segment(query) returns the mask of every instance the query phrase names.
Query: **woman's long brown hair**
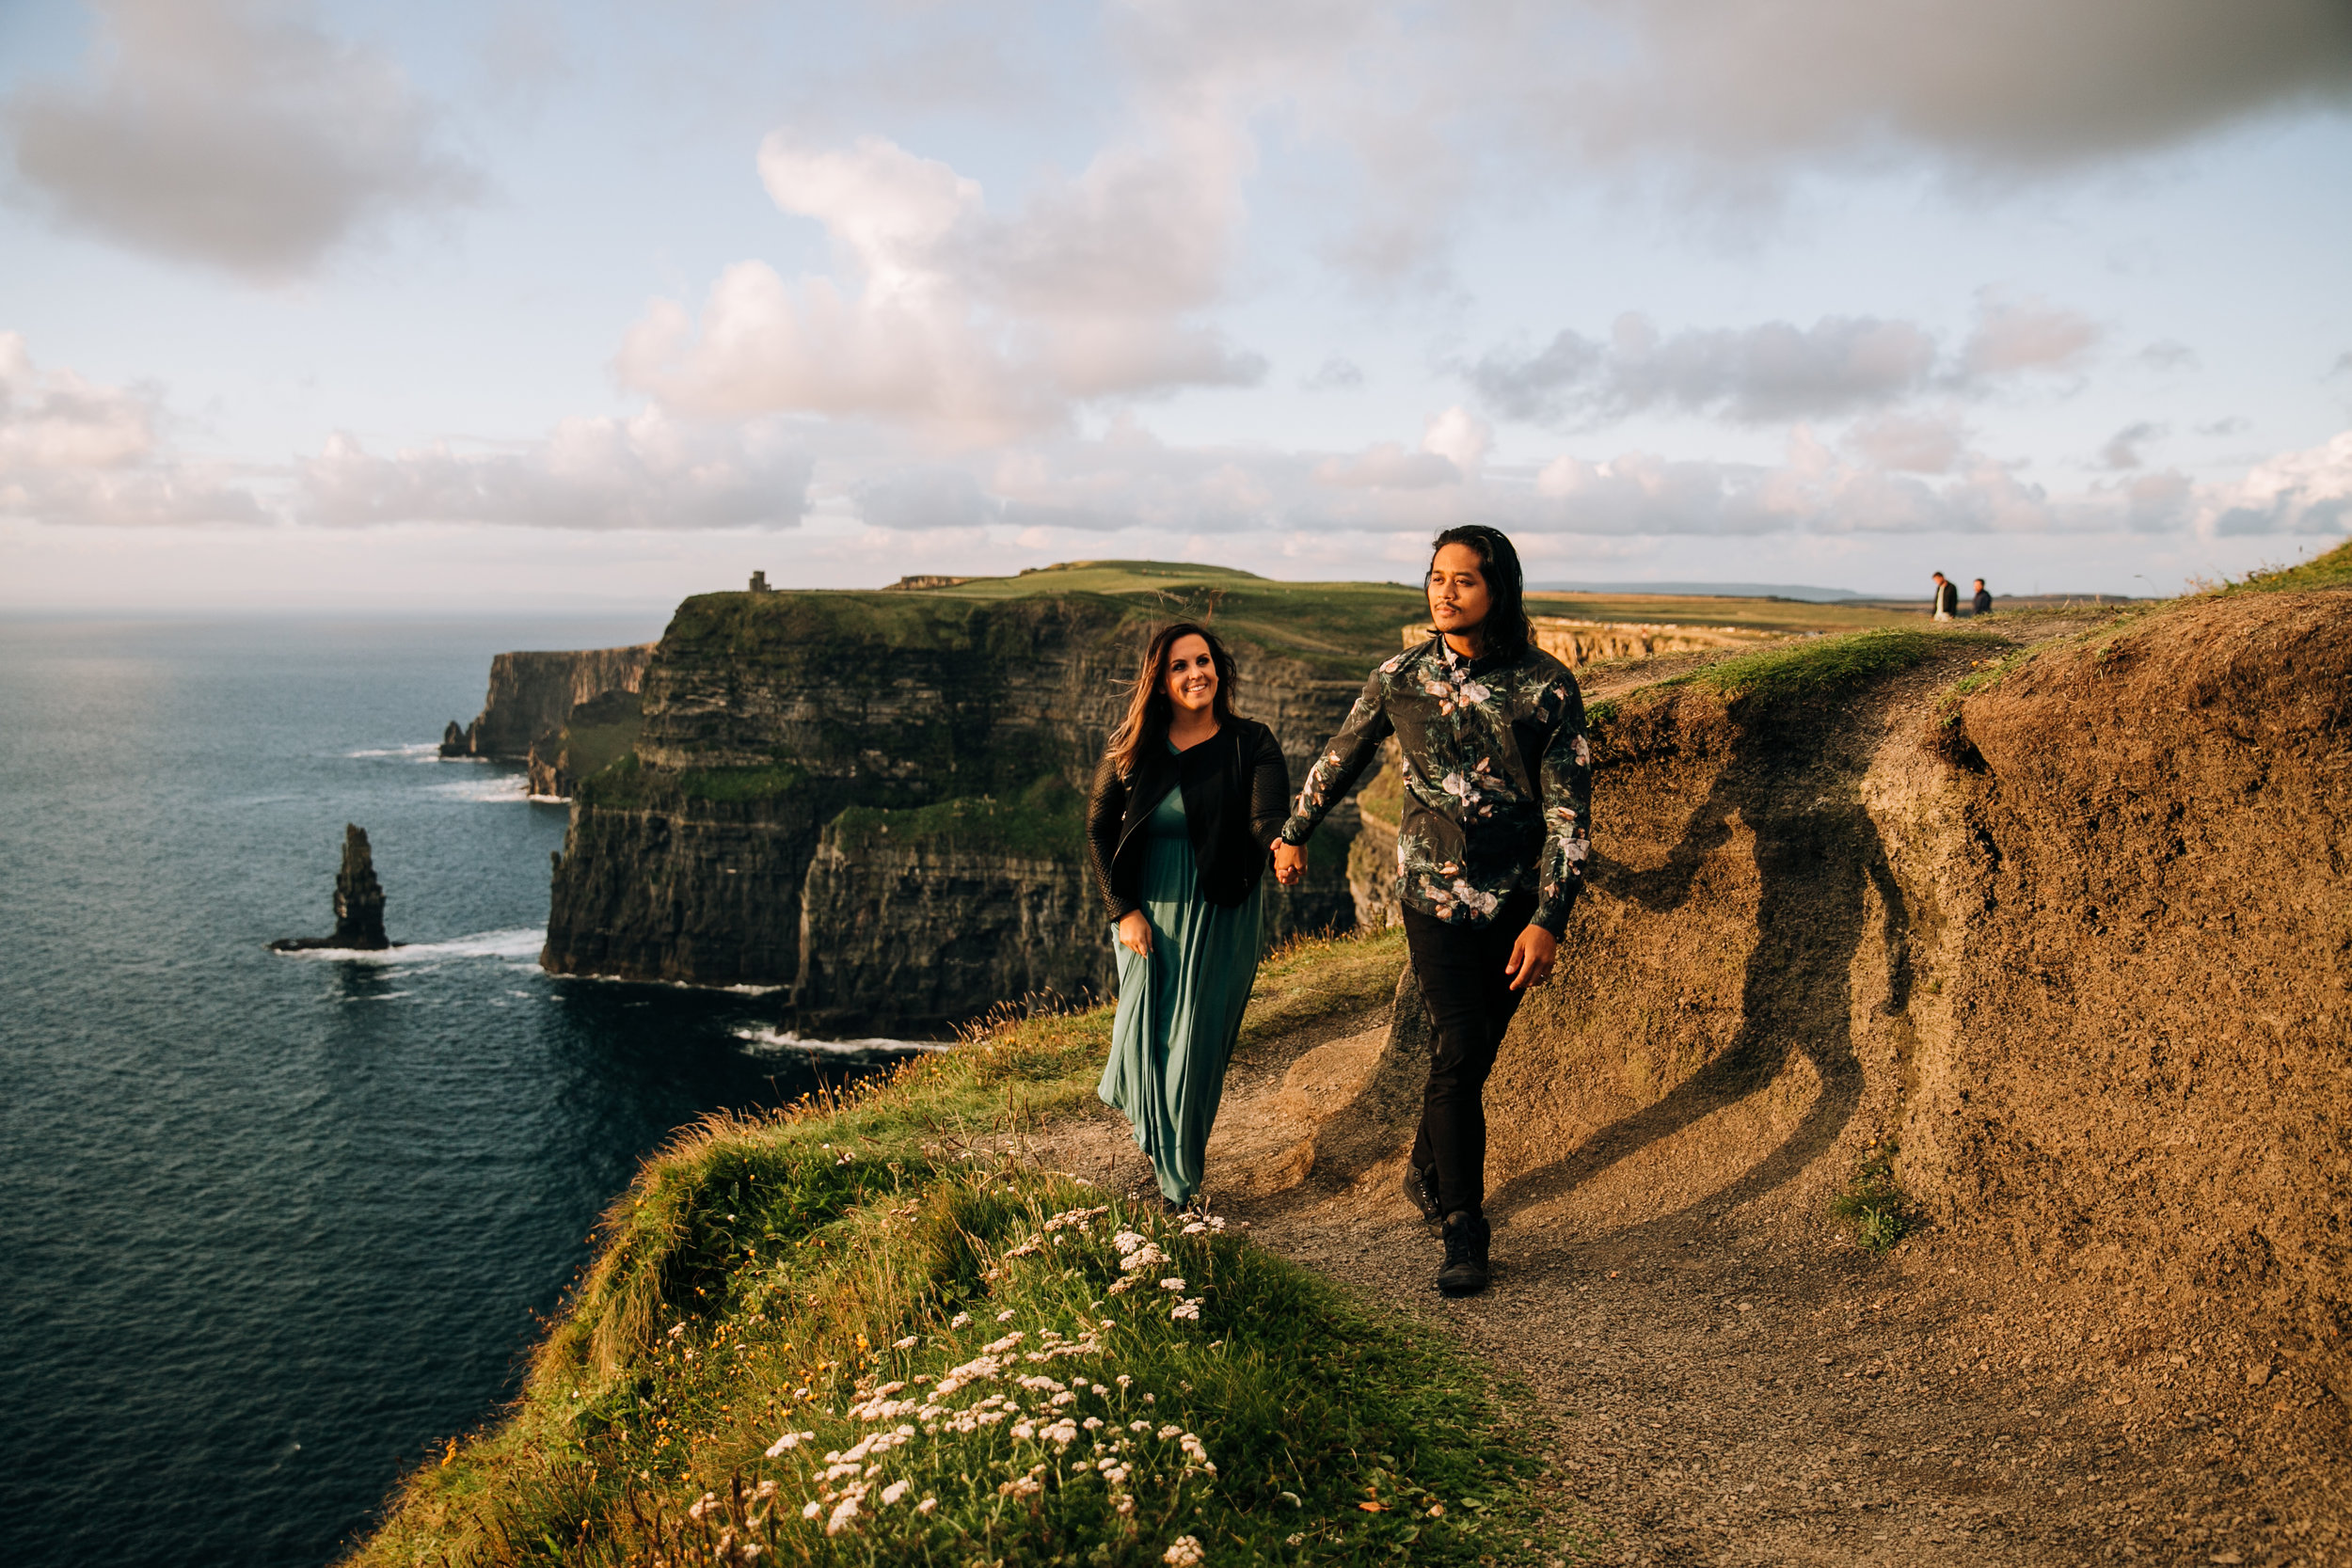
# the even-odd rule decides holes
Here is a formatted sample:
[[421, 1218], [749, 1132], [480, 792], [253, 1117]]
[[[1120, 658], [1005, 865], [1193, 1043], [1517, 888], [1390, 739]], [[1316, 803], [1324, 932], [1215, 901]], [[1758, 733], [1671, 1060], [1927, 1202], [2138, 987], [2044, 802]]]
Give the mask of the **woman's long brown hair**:
[[1142, 657], [1124, 717], [1113, 733], [1106, 752], [1117, 774], [1132, 778], [1142, 756], [1166, 739], [1171, 719], [1171, 705], [1166, 693], [1167, 668], [1174, 643], [1188, 636], [1200, 636], [1208, 645], [1218, 682], [1212, 711], [1221, 728], [1235, 719], [1234, 700], [1238, 686], [1237, 666], [1228, 650], [1204, 626], [1181, 621], [1160, 628], [1151, 640]]

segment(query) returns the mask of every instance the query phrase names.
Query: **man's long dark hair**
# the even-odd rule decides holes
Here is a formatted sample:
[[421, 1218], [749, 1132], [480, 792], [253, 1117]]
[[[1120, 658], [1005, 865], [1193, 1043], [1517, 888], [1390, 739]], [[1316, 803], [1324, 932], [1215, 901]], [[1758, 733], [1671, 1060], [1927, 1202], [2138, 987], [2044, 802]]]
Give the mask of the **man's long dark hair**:
[[1204, 626], [1189, 622], [1179, 622], [1161, 627], [1152, 638], [1141, 659], [1125, 715], [1109, 740], [1108, 756], [1117, 774], [1133, 777], [1139, 758], [1166, 740], [1173, 713], [1166, 689], [1168, 666], [1174, 644], [1186, 636], [1200, 636], [1209, 648], [1218, 683], [1213, 701], [1213, 714], [1221, 728], [1236, 719], [1234, 705], [1239, 684], [1236, 662], [1219, 640]]
[[1477, 553], [1489, 595], [1489, 611], [1478, 632], [1486, 655], [1510, 659], [1518, 658], [1534, 640], [1534, 629], [1525, 610], [1523, 571], [1514, 546], [1502, 531], [1486, 525], [1463, 525], [1441, 531], [1433, 541], [1430, 570], [1434, 570], [1436, 553], [1451, 545], [1464, 545]]

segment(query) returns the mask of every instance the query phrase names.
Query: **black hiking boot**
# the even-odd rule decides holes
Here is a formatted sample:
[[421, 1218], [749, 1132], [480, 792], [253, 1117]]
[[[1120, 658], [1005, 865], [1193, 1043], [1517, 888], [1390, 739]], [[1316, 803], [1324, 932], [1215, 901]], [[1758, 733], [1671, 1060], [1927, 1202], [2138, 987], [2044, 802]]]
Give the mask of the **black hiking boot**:
[[1439, 1222], [1442, 1216], [1437, 1193], [1435, 1172], [1417, 1168], [1408, 1162], [1403, 1176], [1403, 1192], [1426, 1221], [1433, 1224]]
[[1438, 1276], [1438, 1288], [1446, 1297], [1460, 1297], [1477, 1293], [1487, 1286], [1489, 1271], [1489, 1227], [1483, 1216], [1458, 1211], [1447, 1216], [1443, 1224], [1444, 1263]]

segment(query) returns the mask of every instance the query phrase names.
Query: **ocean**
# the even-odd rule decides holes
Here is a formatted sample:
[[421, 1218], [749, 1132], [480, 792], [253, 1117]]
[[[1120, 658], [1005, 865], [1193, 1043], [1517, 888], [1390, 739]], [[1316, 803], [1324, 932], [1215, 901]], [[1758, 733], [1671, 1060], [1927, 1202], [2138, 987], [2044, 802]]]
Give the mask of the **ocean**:
[[[707, 1111], [773, 1104], [893, 1060], [892, 1050], [804, 1048], [779, 1033], [781, 997], [548, 977], [535, 964], [566, 808], [526, 800], [519, 768], [436, 758], [442, 723], [479, 709], [491, 654], [507, 648], [605, 646], [653, 639], [656, 619], [433, 622], [0, 620], [0, 1518], [17, 1568], [110, 1561], [252, 1565], [325, 1563], [371, 1525], [400, 1473], [497, 1415], [539, 1329], [589, 1256], [589, 1229], [645, 1153]], [[271, 939], [331, 931], [331, 890], [346, 821], [369, 831], [395, 951], [364, 958], [270, 953]]]

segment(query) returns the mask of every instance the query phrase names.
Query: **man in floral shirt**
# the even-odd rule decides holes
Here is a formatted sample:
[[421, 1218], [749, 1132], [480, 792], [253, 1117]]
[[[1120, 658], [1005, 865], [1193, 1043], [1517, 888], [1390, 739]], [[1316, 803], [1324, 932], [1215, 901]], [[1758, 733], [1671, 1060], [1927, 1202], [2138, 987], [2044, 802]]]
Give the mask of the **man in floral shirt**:
[[1469, 525], [1438, 535], [1426, 585], [1437, 636], [1380, 666], [1314, 766], [1273, 847], [1277, 876], [1290, 885], [1304, 872], [1306, 840], [1393, 733], [1399, 739], [1405, 796], [1397, 849], [1406, 936], [1417, 980], [1438, 1028], [1423, 1113], [1406, 1175], [1406, 1192], [1431, 1220], [1443, 1216], [1445, 1260], [1438, 1283], [1447, 1295], [1471, 1294], [1487, 1283], [1488, 1228], [1482, 1212], [1486, 1134], [1482, 1088], [1524, 989], [1549, 977], [1559, 936], [1581, 887], [1589, 846], [1590, 752], [1580, 691], [1565, 667], [1534, 644], [1523, 608], [1521, 568], [1508, 538], [1491, 528]]

